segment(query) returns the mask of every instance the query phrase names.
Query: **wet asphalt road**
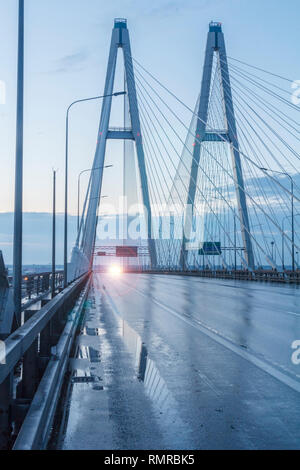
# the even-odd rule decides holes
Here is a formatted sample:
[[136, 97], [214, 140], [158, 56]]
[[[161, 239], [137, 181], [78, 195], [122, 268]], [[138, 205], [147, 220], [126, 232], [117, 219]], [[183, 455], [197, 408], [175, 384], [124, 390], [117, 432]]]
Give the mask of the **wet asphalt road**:
[[77, 357], [71, 361], [73, 377], [65, 422], [59, 446], [66, 449], [300, 449], [300, 366], [292, 363], [292, 343], [300, 338], [300, 289], [296, 287], [236, 281], [206, 279], [189, 277], [127, 274], [119, 277], [97, 274], [91, 291], [83, 330], [79, 338]]

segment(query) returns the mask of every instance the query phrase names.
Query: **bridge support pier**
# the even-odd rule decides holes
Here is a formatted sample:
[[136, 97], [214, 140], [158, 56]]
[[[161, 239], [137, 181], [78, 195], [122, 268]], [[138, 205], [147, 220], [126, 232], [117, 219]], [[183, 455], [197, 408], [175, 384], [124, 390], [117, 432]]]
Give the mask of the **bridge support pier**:
[[51, 337], [52, 327], [51, 322], [49, 322], [44, 329], [40, 334], [40, 346], [39, 357], [40, 365], [39, 370], [40, 368], [43, 372], [45, 369], [50, 357], [51, 353]]
[[[22, 381], [22, 387], [21, 392], [22, 398], [28, 399], [32, 399], [36, 391], [38, 382], [38, 338], [36, 338], [24, 356], [23, 360]], [[28, 321], [37, 311], [33, 310], [28, 310], [23, 314], [25, 315], [24, 322]]]
[[9, 446], [9, 441], [11, 433], [11, 403], [13, 383], [13, 374], [11, 373], [0, 386], [0, 450], [7, 450]]
[[[52, 322], [51, 320], [40, 334], [40, 339], [39, 356], [38, 360], [39, 362], [38, 368], [39, 366], [39, 377], [41, 378], [46, 368], [51, 355], [51, 346], [53, 345], [51, 342], [52, 338]], [[51, 301], [48, 299], [43, 299], [41, 305], [42, 308]]]

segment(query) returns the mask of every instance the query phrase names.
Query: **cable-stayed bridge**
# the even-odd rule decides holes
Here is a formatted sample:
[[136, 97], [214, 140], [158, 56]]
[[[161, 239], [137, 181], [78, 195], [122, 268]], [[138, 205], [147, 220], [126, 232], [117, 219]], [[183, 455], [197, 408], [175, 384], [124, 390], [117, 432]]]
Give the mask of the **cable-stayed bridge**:
[[[17, 449], [168, 448], [299, 448], [300, 437], [299, 374], [300, 321], [299, 300], [299, 197], [299, 106], [293, 98], [294, 83], [290, 79], [227, 55], [221, 23], [210, 22], [200, 90], [195, 106], [191, 107], [133, 56], [126, 19], [115, 19], [112, 35], [95, 156], [84, 201], [79, 207], [78, 233], [69, 263], [65, 244], [64, 287], [61, 282], [62, 273], [44, 273], [45, 281], [24, 277], [20, 312], [14, 307], [12, 292], [2, 259], [0, 390], [0, 446]], [[123, 210], [106, 216], [101, 210], [110, 141], [121, 141], [119, 153], [123, 163], [123, 188], [115, 188], [110, 175], [111, 191], [122, 198]], [[123, 95], [122, 124], [117, 127], [110, 122], [114, 95]], [[114, 88], [120, 61], [125, 91]], [[17, 282], [13, 279], [15, 297]]]
[[[298, 159], [297, 114], [299, 110], [289, 97], [290, 91], [285, 89], [286, 79], [227, 57], [222, 29], [220, 23], [211, 23], [209, 29], [201, 89], [195, 109], [191, 109], [137, 61], [132, 57], [126, 20], [119, 20], [115, 24], [111, 47], [104, 95], [108, 96], [103, 103], [97, 148], [78, 239], [72, 262], [71, 277], [87, 269], [93, 249], [105, 161], [106, 144], [111, 138], [126, 141], [124, 149], [124, 197], [134, 184], [141, 190], [140, 201], [143, 205], [145, 233], [149, 249], [149, 268], [157, 270], [169, 268], [176, 271], [200, 270], [204, 266], [213, 271], [217, 267], [227, 270], [239, 267], [251, 271], [261, 269], [293, 272], [292, 276], [296, 278], [297, 256], [299, 245], [297, 206], [299, 202], [297, 174]], [[118, 49], [123, 49], [126, 88], [124, 128], [111, 129], [109, 125]], [[189, 113], [191, 122], [189, 127], [182, 117], [182, 110]]]

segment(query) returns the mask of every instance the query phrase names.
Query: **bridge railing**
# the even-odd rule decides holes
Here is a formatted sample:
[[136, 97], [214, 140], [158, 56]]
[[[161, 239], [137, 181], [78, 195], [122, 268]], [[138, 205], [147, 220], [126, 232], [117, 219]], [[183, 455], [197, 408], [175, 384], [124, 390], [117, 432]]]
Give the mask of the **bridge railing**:
[[[50, 291], [52, 280], [52, 272], [44, 272], [40, 273], [27, 274], [23, 276], [22, 289], [22, 298], [25, 299], [31, 300], [33, 296], [38, 296], [45, 292]], [[57, 271], [55, 274], [55, 289], [59, 289], [63, 287], [64, 274], [63, 271]]]
[[[42, 308], [38, 310], [24, 310], [24, 324], [6, 339], [0, 343], [0, 449], [11, 448], [35, 396], [42, 383], [43, 379], [48, 372], [48, 379], [47, 384], [49, 396], [48, 406], [53, 403], [54, 395], [58, 399], [56, 394], [62, 383], [65, 368], [73, 337], [77, 329], [86, 294], [88, 290], [89, 274], [87, 274], [72, 283], [69, 287], [58, 294], [52, 300], [46, 299], [42, 300]], [[55, 376], [48, 371], [59, 364], [59, 368]], [[63, 372], [60, 383], [58, 381], [58, 372]], [[45, 387], [42, 393], [42, 402], [45, 401]], [[63, 338], [64, 348], [58, 349]], [[53, 378], [49, 381], [49, 374]], [[76, 303], [81, 294], [80, 301]]]
[[231, 279], [251, 281], [279, 282], [284, 283], [293, 283], [300, 284], [300, 270], [295, 271], [287, 270], [283, 270], [257, 269], [252, 271], [248, 270], [220, 269], [211, 269], [193, 270], [185, 271], [173, 269], [172, 270], [166, 269], [162, 269], [154, 270], [150, 268], [133, 271], [134, 269], [130, 270], [133, 272], [156, 274], [162, 274], [194, 276], [209, 278], [214, 278]]
[[[52, 272], [42, 272], [38, 273], [28, 273], [23, 275], [22, 282], [22, 293], [23, 307], [27, 305], [26, 300], [37, 300], [42, 294], [46, 294], [50, 292], [52, 281]], [[64, 271], [56, 271], [55, 275], [54, 286], [56, 292], [63, 288], [64, 278]], [[13, 279], [11, 275], [8, 278], [11, 285], [12, 285]]]

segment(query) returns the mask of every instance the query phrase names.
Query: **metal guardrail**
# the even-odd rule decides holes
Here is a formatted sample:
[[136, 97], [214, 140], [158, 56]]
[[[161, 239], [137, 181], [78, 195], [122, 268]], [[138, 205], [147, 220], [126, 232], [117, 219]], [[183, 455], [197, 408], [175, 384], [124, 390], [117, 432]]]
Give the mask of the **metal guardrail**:
[[219, 270], [213, 271], [206, 270], [198, 272], [201, 277], [214, 277], [219, 278], [243, 280], [254, 281], [277, 282], [286, 283], [300, 283], [300, 271], [287, 271], [265, 270], [255, 270], [251, 271], [243, 270]]
[[[50, 290], [52, 279], [52, 272], [45, 272], [43, 273], [38, 273], [28, 274], [23, 276], [22, 291], [22, 298], [27, 298], [29, 301], [34, 296], [39, 296], [40, 294]], [[63, 271], [57, 271], [55, 274], [55, 288], [57, 289], [63, 287], [63, 283], [64, 275]]]
[[175, 270], [154, 270], [148, 269], [142, 270], [128, 270], [128, 272], [133, 272], [140, 273], [177, 275], [202, 277], [209, 278], [216, 278], [229, 279], [253, 281], [271, 282], [292, 283], [300, 284], [300, 270], [295, 271], [257, 270], [252, 271], [242, 270], [211, 270], [205, 269], [200, 271], [196, 270], [185, 271]]
[[[61, 338], [65, 338], [64, 330], [75, 325], [72, 312], [77, 299], [89, 280], [89, 273], [75, 281], [66, 289], [57, 295], [51, 300], [42, 300], [42, 308], [37, 311], [25, 310], [25, 323], [1, 343], [0, 356], [0, 449], [10, 448], [21, 427], [39, 386], [42, 382], [50, 364], [56, 361], [57, 355], [54, 350], [59, 350]], [[63, 352], [67, 352], [69, 348], [61, 350], [61, 361]]]
[[[23, 309], [28, 306], [26, 300], [37, 300], [41, 298], [42, 294], [49, 292], [51, 287], [52, 281], [52, 272], [41, 272], [39, 273], [29, 273], [23, 275], [22, 284], [22, 291]], [[63, 288], [64, 275], [64, 271], [57, 271], [55, 274], [55, 280], [54, 285], [56, 290]], [[11, 286], [12, 284], [12, 276], [8, 277]]]
[[68, 360], [75, 335], [89, 290], [89, 283], [85, 288], [73, 310], [72, 314], [69, 318], [59, 341], [55, 349], [55, 353], [50, 360], [30, 407], [14, 445], [13, 450], [42, 450], [46, 449], [50, 436], [57, 405], [64, 380], [65, 373], [67, 368]]

